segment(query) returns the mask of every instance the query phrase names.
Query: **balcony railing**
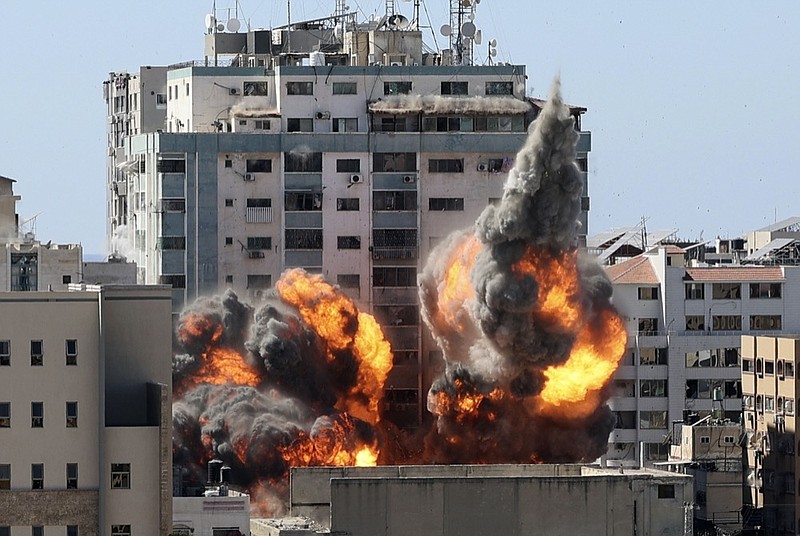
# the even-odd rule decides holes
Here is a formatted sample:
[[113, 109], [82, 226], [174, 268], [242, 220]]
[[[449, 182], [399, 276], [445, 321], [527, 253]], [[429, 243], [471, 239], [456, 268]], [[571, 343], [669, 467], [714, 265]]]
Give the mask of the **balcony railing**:
[[410, 260], [417, 259], [418, 255], [418, 248], [415, 246], [409, 246], [405, 247], [372, 247], [372, 256], [373, 260]]
[[273, 223], [273, 207], [246, 207], [246, 223]]

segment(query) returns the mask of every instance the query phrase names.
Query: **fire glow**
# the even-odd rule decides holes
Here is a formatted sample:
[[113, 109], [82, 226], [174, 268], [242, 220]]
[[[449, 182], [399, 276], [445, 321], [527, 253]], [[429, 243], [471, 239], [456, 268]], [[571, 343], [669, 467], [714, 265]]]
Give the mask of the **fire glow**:
[[427, 434], [405, 434], [384, 418], [385, 386], [393, 366], [392, 350], [378, 322], [322, 277], [295, 268], [284, 273], [259, 309], [243, 303], [230, 290], [222, 297], [199, 300], [181, 315], [176, 339], [186, 353], [174, 356], [173, 449], [175, 464], [203, 483], [204, 463], [217, 458], [229, 466], [235, 482], [252, 493], [261, 513], [280, 514], [288, 468], [297, 466], [402, 464], [407, 463], [506, 463], [589, 462], [603, 454], [614, 422], [607, 404], [608, 386], [626, 347], [624, 323], [610, 303], [611, 287], [601, 268], [580, 256], [575, 245], [582, 187], [575, 159], [577, 132], [556, 88], [510, 170], [502, 199], [496, 206], [488, 206], [471, 230], [455, 233], [434, 249], [419, 277], [421, 316], [445, 356], [444, 374], [434, 381], [427, 396]]

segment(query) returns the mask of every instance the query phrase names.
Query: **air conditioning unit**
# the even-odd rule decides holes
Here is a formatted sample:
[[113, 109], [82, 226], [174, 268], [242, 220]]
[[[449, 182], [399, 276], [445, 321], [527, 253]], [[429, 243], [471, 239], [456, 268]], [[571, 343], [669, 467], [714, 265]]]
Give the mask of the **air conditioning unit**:
[[404, 63], [395, 61], [390, 63], [391, 66], [403, 66], [403, 64]]
[[230, 88], [229, 90], [229, 94], [232, 95], [237, 95], [239, 91], [237, 88]]
[[255, 250], [253, 251], [249, 251], [248, 254], [249, 258], [254, 259], [264, 258], [265, 256], [264, 252], [259, 250]]
[[319, 120], [323, 120], [330, 119], [330, 112], [316, 112], [315, 117], [315, 118]]
[[412, 183], [414, 183], [416, 180], [417, 179], [413, 176], [409, 175], [405, 175], [404, 177], [403, 175], [403, 182], [407, 184]]
[[350, 184], [358, 184], [363, 182], [363, 178], [361, 175], [357, 174], [352, 174], [354, 175], [351, 175], [349, 180]]
[[479, 162], [477, 166], [477, 171], [482, 172], [487, 172], [489, 169], [488, 163], [483, 162]]
[[255, 181], [255, 176], [252, 174], [248, 173], [244, 175], [244, 180], [247, 181]]

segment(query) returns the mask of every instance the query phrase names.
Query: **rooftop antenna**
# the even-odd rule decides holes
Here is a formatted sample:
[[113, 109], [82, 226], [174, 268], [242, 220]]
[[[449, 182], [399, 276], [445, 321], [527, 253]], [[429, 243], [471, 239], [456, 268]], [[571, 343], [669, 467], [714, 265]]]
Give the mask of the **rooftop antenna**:
[[291, 48], [290, 44], [291, 40], [291, 0], [287, 0], [287, 38], [286, 49], [287, 53], [291, 53]]
[[477, 34], [478, 30], [474, 23], [476, 7], [481, 0], [450, 0], [450, 24], [442, 27], [441, 34], [449, 38], [451, 51], [454, 65], [473, 65], [473, 45], [475, 41], [480, 42], [482, 37]]

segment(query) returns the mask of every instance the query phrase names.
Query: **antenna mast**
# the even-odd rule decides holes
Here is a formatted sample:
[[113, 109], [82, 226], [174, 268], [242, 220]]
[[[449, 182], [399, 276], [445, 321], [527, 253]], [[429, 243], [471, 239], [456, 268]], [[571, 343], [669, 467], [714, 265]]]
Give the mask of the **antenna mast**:
[[449, 35], [450, 45], [454, 65], [473, 65], [473, 42], [476, 35], [476, 27], [473, 21], [475, 17], [475, 9], [480, 0], [450, 0], [450, 31]]

